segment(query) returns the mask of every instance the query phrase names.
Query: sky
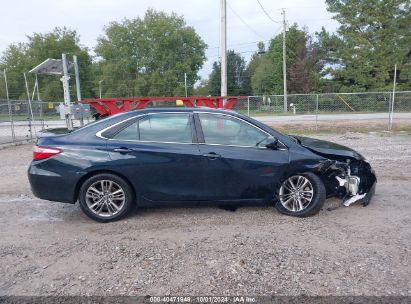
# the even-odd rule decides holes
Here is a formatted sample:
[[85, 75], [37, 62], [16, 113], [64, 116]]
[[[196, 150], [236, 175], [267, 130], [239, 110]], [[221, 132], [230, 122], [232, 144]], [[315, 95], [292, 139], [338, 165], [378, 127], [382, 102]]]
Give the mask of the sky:
[[[27, 42], [26, 36], [34, 32], [45, 33], [50, 31], [57, 26], [61, 27], [65, 26], [78, 32], [81, 44], [91, 49], [95, 47], [97, 38], [103, 34], [104, 27], [112, 21], [121, 21], [125, 18], [143, 17], [146, 10], [151, 8], [169, 13], [174, 12], [185, 17], [187, 25], [192, 26], [209, 47], [206, 52], [207, 60], [200, 72], [200, 76], [205, 79], [210, 72], [213, 62], [218, 60], [219, 56], [220, 8], [220, 0], [74, 0], [37, 0], [33, 1], [23, 0], [0, 0], [1, 13], [0, 24], [0, 54], [4, 51], [10, 43]], [[326, 11], [325, 0], [259, 0], [262, 5], [271, 18], [267, 17], [256, 0], [227, 0], [227, 41], [228, 49], [233, 49], [238, 52], [248, 61], [257, 48], [256, 44], [260, 41], [267, 42], [273, 37], [282, 31], [282, 20], [281, 9], [285, 8], [287, 24], [291, 25], [296, 22], [299, 26], [307, 26], [310, 33], [321, 30], [322, 25], [329, 31], [334, 31], [339, 24], [332, 19], [332, 14]]]

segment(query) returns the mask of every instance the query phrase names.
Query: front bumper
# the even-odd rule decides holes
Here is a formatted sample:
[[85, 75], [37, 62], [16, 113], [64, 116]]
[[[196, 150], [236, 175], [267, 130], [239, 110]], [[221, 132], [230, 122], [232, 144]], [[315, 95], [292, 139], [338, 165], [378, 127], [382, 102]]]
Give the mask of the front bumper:
[[372, 185], [367, 192], [361, 195], [356, 195], [348, 198], [344, 200], [343, 204], [348, 207], [349, 206], [354, 203], [362, 203], [364, 207], [368, 205], [370, 202], [375, 193], [376, 183], [377, 183], [376, 179], [375, 179]]
[[376, 185], [377, 182], [375, 181], [369, 191], [366, 195], [365, 197], [358, 201], [358, 202], [363, 204], [363, 206], [367, 206], [370, 202], [375, 193]]

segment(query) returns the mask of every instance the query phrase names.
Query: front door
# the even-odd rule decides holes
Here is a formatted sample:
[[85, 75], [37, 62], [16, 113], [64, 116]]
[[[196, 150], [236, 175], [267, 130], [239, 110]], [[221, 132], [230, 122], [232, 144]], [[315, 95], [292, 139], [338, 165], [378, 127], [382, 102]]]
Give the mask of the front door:
[[270, 134], [243, 120], [233, 116], [217, 113], [201, 113], [196, 114], [197, 124], [201, 125], [200, 131], [203, 135], [199, 147], [200, 152], [204, 158], [202, 170], [209, 200], [219, 201], [254, 200], [271, 201], [279, 180], [283, 175], [289, 162], [288, 149], [275, 150], [266, 148], [264, 144]]

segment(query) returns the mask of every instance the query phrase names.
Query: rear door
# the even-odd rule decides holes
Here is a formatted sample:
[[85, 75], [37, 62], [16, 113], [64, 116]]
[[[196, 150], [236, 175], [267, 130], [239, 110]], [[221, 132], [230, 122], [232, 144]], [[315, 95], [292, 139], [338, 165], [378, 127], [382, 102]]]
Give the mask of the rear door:
[[108, 140], [108, 148], [110, 156], [113, 161], [113, 167], [132, 181], [139, 196], [151, 201], [192, 201], [201, 197], [202, 185], [198, 170], [203, 160], [198, 148], [193, 123], [192, 113], [162, 113], [147, 114], [131, 122]]
[[273, 193], [289, 162], [288, 149], [274, 150], [266, 148], [264, 144], [270, 134], [247, 122], [237, 117], [218, 113], [204, 113], [200, 112], [195, 114], [195, 118], [199, 131], [199, 149], [204, 158], [202, 170], [209, 200], [261, 200], [268, 201], [272, 199]]

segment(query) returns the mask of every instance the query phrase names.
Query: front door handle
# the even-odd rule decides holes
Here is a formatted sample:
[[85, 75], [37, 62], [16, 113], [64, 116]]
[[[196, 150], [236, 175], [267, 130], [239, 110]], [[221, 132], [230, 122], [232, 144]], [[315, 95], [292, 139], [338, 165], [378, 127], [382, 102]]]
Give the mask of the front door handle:
[[119, 147], [121, 148], [114, 148], [113, 150], [114, 152], [125, 153], [129, 153], [133, 151], [133, 150], [123, 147]]
[[210, 152], [210, 153], [203, 154], [204, 157], [207, 157], [212, 160], [216, 159], [221, 157], [221, 155], [214, 152]]

